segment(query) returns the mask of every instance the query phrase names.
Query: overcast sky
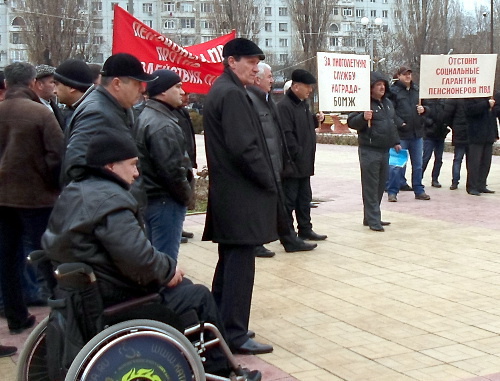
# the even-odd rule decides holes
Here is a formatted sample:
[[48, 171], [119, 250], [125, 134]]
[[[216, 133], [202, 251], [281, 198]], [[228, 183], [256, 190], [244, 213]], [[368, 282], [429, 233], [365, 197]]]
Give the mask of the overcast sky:
[[490, 1], [484, 0], [461, 0], [463, 4], [465, 9], [469, 11], [474, 11], [476, 3], [479, 5], [484, 5], [488, 7], [490, 6]]

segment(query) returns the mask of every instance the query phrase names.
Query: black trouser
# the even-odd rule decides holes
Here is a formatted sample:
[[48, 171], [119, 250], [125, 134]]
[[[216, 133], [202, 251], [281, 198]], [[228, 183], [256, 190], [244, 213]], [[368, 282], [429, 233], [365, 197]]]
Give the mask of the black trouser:
[[248, 338], [247, 334], [248, 329], [255, 272], [255, 262], [254, 245], [232, 245], [220, 243], [218, 248], [219, 252], [219, 259], [215, 270], [212, 287], [212, 292], [223, 322], [226, 333], [229, 346], [234, 349], [240, 347]]
[[380, 205], [384, 192], [389, 169], [389, 154], [388, 150], [374, 149], [361, 146], [357, 149], [360, 163], [361, 175], [362, 194], [364, 210], [364, 220], [372, 227], [381, 227], [381, 216]]
[[493, 145], [492, 143], [486, 143], [482, 144], [469, 144], [467, 164], [467, 191], [483, 191], [487, 186], [487, 179], [491, 165]]
[[282, 182], [290, 228], [293, 232], [294, 228], [294, 221], [292, 213], [294, 210], [297, 223], [297, 230], [304, 233], [312, 231], [312, 226], [310, 214], [310, 203], [312, 200], [312, 192], [310, 182], [310, 177], [304, 177], [302, 178], [285, 178]]

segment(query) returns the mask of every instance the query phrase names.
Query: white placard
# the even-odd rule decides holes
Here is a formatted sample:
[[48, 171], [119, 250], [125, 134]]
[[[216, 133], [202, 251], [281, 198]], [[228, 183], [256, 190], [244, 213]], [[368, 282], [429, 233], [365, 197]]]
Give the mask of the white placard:
[[421, 55], [420, 83], [420, 98], [424, 99], [435, 98], [464, 98], [487, 97], [493, 95], [497, 57], [497, 54], [460, 54], [455, 55]]
[[323, 52], [317, 52], [318, 76], [319, 110], [326, 112], [342, 112], [363, 111], [370, 110], [370, 57], [367, 55], [343, 54]]

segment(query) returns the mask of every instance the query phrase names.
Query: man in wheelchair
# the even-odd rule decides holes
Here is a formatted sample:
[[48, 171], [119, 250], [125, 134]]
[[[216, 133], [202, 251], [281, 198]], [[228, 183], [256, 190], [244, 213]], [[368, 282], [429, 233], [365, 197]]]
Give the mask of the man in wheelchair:
[[[138, 152], [134, 141], [128, 137], [111, 132], [95, 134], [90, 142], [86, 156], [87, 165], [83, 177], [72, 182], [64, 189], [55, 205], [42, 241], [42, 245], [47, 255], [55, 266], [66, 263], [81, 262], [91, 266], [96, 277], [98, 289], [101, 296], [104, 308], [133, 299], [156, 293], [162, 295], [160, 303], [181, 317], [194, 310], [199, 321], [215, 324], [224, 336], [223, 326], [211, 293], [204, 285], [196, 285], [184, 277], [184, 273], [170, 256], [155, 249], [145, 236], [137, 202], [129, 191], [130, 186], [138, 176]], [[205, 372], [228, 378], [232, 369], [227, 358], [220, 349], [213, 348], [204, 363]], [[261, 372], [244, 370], [246, 380], [261, 380]]]

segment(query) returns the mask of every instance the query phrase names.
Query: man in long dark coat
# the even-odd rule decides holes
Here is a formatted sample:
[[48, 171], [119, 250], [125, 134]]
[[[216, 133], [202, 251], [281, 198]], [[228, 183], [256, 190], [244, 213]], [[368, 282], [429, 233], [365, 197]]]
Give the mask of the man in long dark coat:
[[258, 343], [248, 336], [248, 327], [255, 272], [254, 247], [278, 239], [277, 224], [277, 214], [278, 202], [277, 183], [258, 116], [243, 86], [253, 84], [260, 60], [265, 58], [261, 49], [248, 39], [238, 38], [227, 43], [223, 49], [225, 71], [215, 82], [207, 97], [204, 113], [205, 144], [209, 174], [209, 191], [207, 215], [203, 240], [211, 240], [219, 244], [219, 259], [214, 275], [212, 292], [221, 313], [230, 347], [236, 353], [267, 353], [273, 350], [272, 346]]

